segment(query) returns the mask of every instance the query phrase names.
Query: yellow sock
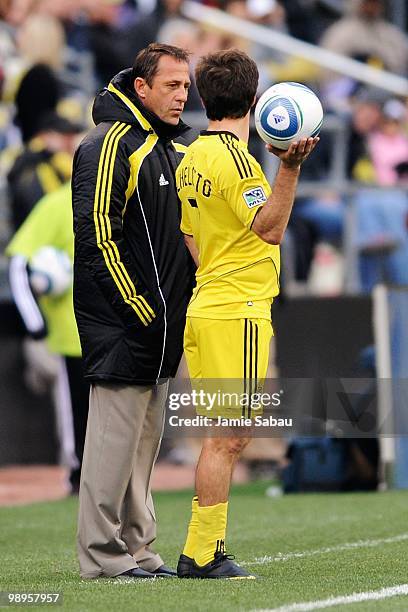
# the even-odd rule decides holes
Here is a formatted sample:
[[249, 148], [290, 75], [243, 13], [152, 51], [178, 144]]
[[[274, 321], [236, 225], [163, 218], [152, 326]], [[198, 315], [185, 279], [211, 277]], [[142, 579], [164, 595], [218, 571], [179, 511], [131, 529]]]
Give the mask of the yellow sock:
[[192, 505], [191, 518], [189, 523], [185, 545], [183, 550], [183, 554], [191, 558], [194, 558], [197, 542], [198, 518], [198, 498], [196, 495], [192, 500]]
[[203, 566], [213, 560], [216, 552], [223, 552], [225, 539], [227, 521], [228, 501], [211, 506], [198, 506], [198, 522], [197, 541], [194, 559], [197, 565]]

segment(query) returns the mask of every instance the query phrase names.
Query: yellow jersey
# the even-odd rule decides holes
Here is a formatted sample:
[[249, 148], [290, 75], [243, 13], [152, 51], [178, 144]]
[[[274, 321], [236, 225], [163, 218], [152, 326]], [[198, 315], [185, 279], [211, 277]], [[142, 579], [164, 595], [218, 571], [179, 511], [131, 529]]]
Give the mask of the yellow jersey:
[[196, 275], [196, 284], [186, 316], [219, 319], [252, 318], [270, 318], [271, 302], [279, 291], [280, 254], [278, 245], [269, 245], [258, 237], [251, 229], [255, 216], [270, 195], [271, 189], [259, 164], [248, 151], [247, 144], [229, 132], [216, 132], [204, 131], [187, 149], [185, 155], [176, 172], [177, 191], [182, 205], [181, 232], [193, 236], [199, 251], [199, 265]]

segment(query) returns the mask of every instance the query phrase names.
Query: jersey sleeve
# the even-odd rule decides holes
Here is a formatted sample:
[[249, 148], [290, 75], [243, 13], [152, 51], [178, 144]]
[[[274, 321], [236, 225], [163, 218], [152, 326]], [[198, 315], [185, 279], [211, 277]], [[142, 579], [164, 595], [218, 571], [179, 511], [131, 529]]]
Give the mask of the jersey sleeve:
[[22, 255], [13, 255], [10, 260], [9, 269], [9, 282], [12, 295], [16, 306], [25, 327], [27, 333], [34, 339], [42, 339], [46, 337], [48, 332], [46, 321], [43, 315], [30, 283], [28, 262], [26, 257]]
[[231, 145], [229, 152], [223, 164], [219, 166], [218, 184], [220, 192], [237, 217], [245, 227], [250, 228], [258, 211], [267, 200], [271, 192], [271, 189], [261, 168], [253, 157], [242, 149], [235, 148]]
[[70, 202], [70, 191], [68, 187], [63, 187], [45, 196], [38, 202], [12, 239], [6, 250], [6, 254], [10, 257], [9, 274], [9, 279], [12, 295], [28, 334], [35, 339], [41, 339], [47, 336], [48, 331], [46, 321], [43, 315], [36, 296], [31, 287], [29, 273], [29, 262], [31, 258], [41, 247], [48, 246], [60, 247], [60, 236], [64, 234], [64, 227], [62, 229], [59, 211], [63, 205], [60, 199], [68, 197]]
[[188, 235], [193, 236], [193, 229], [191, 215], [191, 206], [188, 202], [182, 201], [182, 214], [180, 228], [182, 233]]

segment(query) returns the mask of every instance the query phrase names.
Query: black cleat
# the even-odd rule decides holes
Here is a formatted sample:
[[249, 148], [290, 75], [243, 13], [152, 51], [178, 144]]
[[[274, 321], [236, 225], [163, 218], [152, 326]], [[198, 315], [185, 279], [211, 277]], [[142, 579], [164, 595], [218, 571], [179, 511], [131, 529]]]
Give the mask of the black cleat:
[[154, 579], [156, 578], [156, 574], [149, 572], [146, 571], [138, 567], [137, 568], [133, 568], [122, 573], [114, 577], [117, 578], [123, 578], [144, 579]]
[[234, 556], [219, 552], [214, 555], [214, 560], [202, 567], [199, 566], [193, 561], [191, 568], [190, 578], [213, 579], [256, 579], [255, 575], [250, 574], [244, 569], [237, 564], [233, 562]]
[[160, 578], [165, 578], [169, 577], [170, 578], [177, 577], [177, 572], [163, 564], [160, 567], [153, 571], [151, 573]]
[[181, 554], [178, 561], [177, 570], [177, 576], [180, 578], [193, 578], [192, 570], [194, 563], [193, 559], [183, 554]]

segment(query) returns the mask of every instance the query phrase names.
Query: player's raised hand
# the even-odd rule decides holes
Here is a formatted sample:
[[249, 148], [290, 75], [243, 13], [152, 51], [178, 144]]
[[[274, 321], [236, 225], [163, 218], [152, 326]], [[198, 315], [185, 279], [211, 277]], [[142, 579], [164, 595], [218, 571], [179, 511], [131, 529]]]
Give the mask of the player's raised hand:
[[318, 136], [314, 138], [310, 137], [309, 138], [305, 138], [291, 144], [288, 150], [282, 150], [271, 145], [270, 144], [266, 145], [267, 150], [279, 157], [285, 167], [294, 168], [298, 168], [305, 160], [315, 148], [320, 139]]

